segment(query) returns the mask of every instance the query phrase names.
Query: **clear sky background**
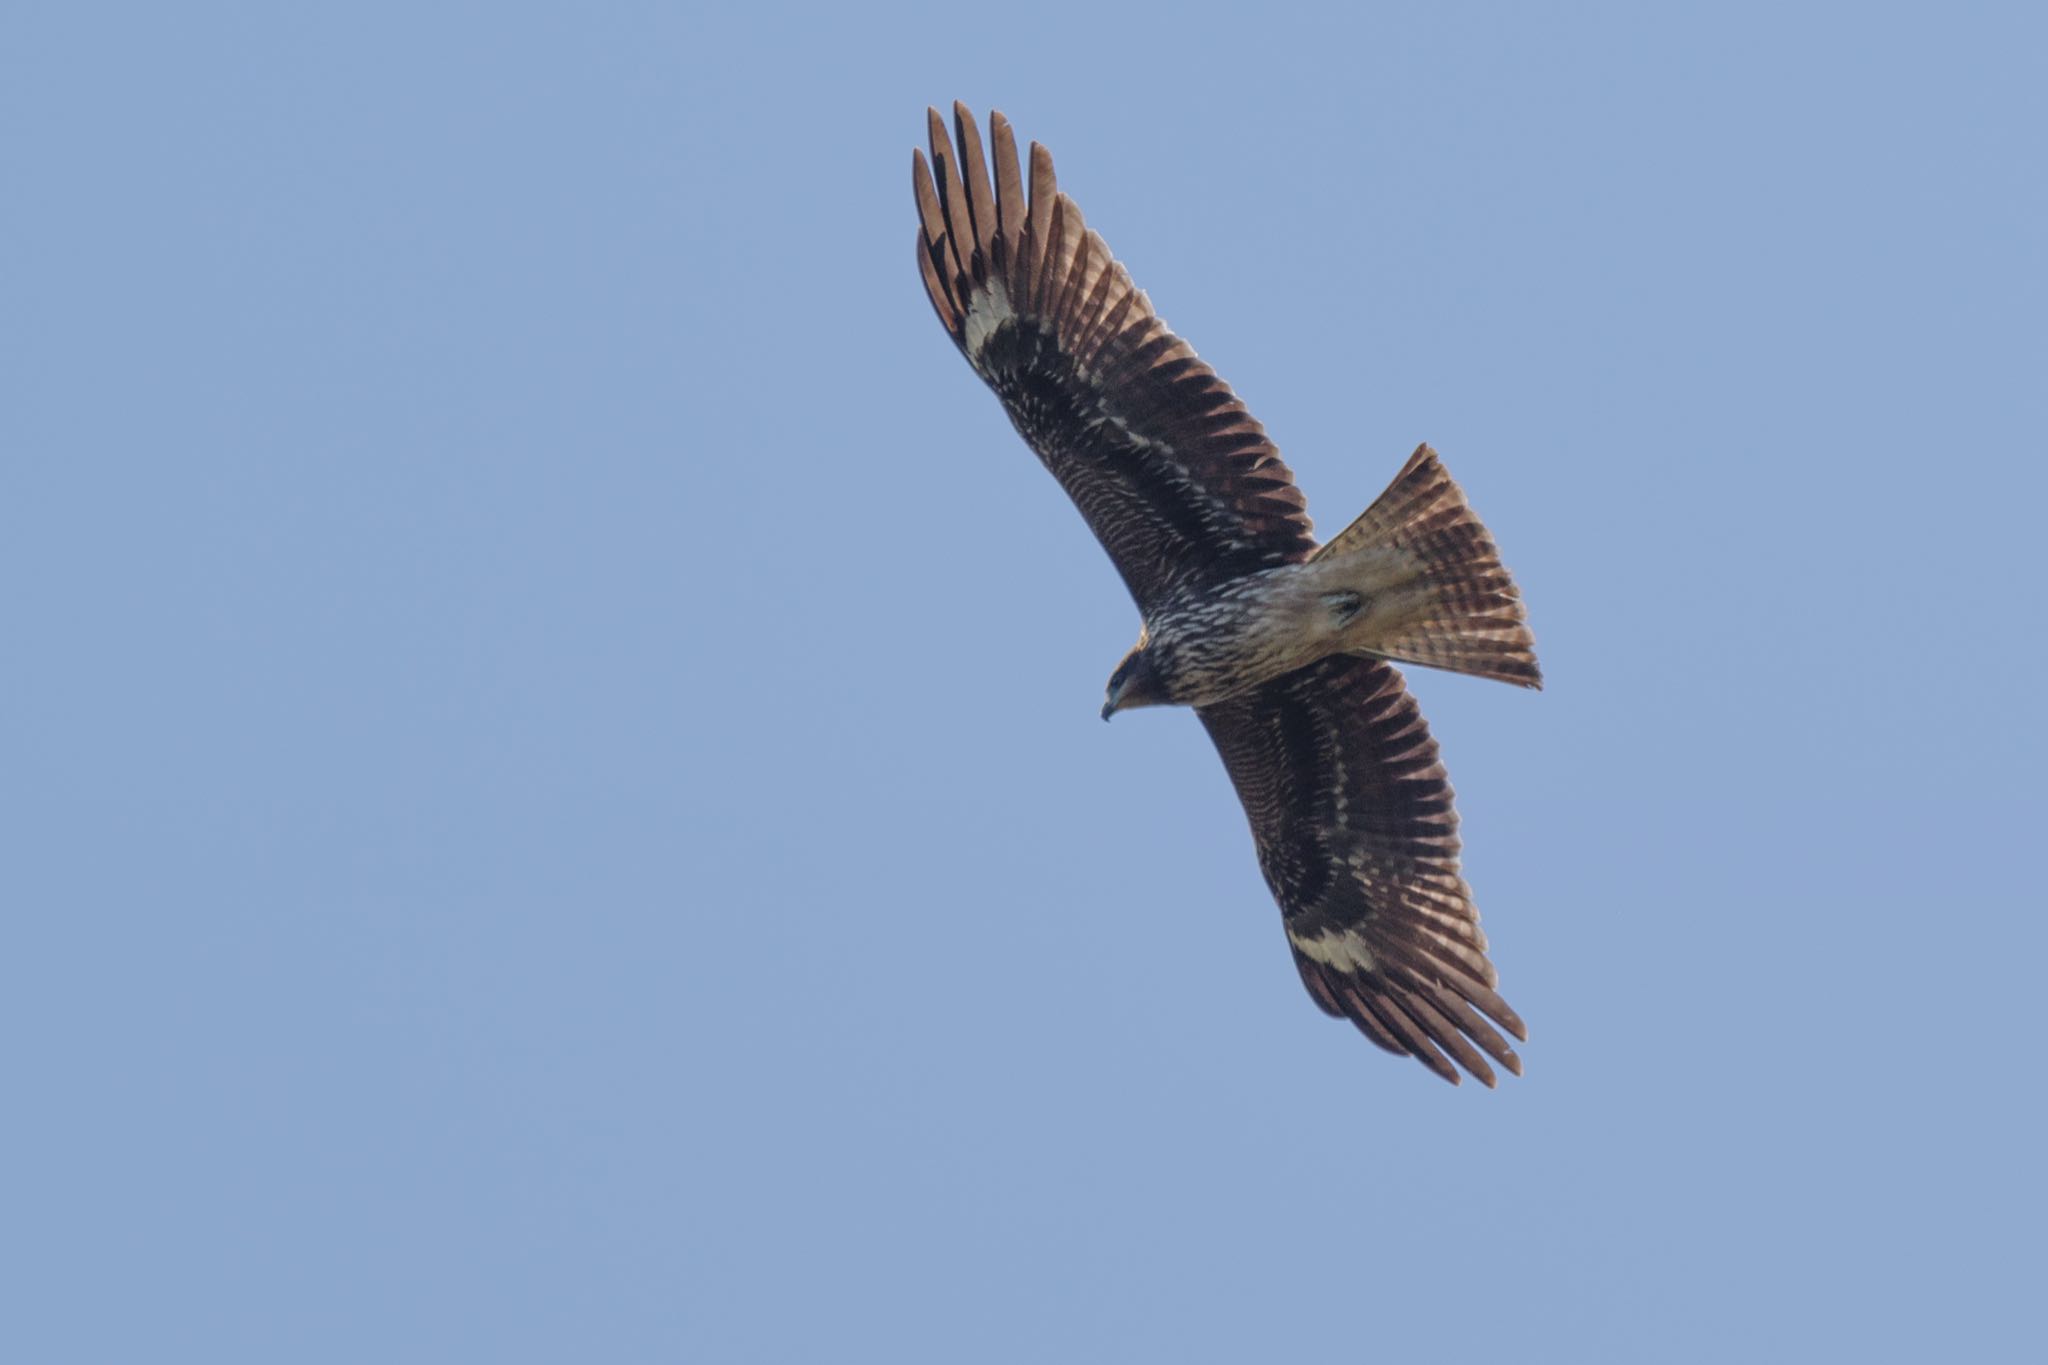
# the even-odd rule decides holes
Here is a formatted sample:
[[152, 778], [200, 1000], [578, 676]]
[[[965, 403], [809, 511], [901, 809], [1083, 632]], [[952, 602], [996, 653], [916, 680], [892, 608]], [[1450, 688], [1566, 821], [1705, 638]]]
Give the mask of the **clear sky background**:
[[[32, 1362], [2014, 1359], [2037, 1333], [2042, 1275], [2042, 517], [2048, 409], [2048, 27], [2028, 6], [1536, 5], [723, 7], [459, 5], [12, 5], [0, 30], [0, 817], [1, 1359]], [[1317, 1013], [1296, 979], [1231, 788], [1198, 725], [1180, 712], [1096, 719], [1103, 683], [1138, 623], [1103, 554], [931, 319], [914, 267], [909, 161], [929, 103], [1005, 109], [1159, 305], [1269, 425], [1328, 533], [1369, 503], [1419, 440], [1434, 442], [1496, 533], [1529, 599], [1550, 688], [1540, 695], [1439, 674], [1413, 679], [1449, 761], [1503, 989], [1530, 1023], [1526, 1078], [1453, 1090]]]

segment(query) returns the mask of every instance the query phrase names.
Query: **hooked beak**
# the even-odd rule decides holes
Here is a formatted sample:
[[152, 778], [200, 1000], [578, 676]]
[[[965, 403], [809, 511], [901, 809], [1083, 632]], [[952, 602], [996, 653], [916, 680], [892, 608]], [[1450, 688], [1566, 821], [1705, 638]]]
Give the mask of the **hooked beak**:
[[1118, 708], [1114, 697], [1105, 701], [1101, 711], [1101, 719], [1107, 723]]

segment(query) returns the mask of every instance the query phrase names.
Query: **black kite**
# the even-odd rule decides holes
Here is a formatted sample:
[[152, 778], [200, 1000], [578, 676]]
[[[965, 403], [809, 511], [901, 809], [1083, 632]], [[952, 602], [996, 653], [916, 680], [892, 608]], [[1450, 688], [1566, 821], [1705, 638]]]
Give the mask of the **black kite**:
[[1522, 1064], [1500, 1031], [1525, 1040], [1525, 1025], [1495, 990], [1497, 978], [1458, 859], [1457, 815], [1438, 749], [1391, 659], [1541, 685], [1519, 595], [1487, 533], [1429, 447], [1419, 448], [1375, 505], [1332, 542], [1318, 547], [1301, 493], [1264, 430], [1229, 389], [1164, 323], [1055, 182], [1050, 155], [1033, 143], [1025, 179], [1008, 121], [992, 115], [993, 179], [971, 114], [956, 103], [952, 144], [938, 112], [930, 112], [931, 162], [914, 153], [919, 268], [940, 321], [1098, 536], [1137, 603], [1145, 628], [1111, 678], [1102, 714], [1149, 704], [1190, 704], [1211, 735], [1241, 799], [1301, 977], [1320, 1008], [1456, 1084], [1460, 1067], [1492, 1086], [1490, 1059], [1518, 1075]]

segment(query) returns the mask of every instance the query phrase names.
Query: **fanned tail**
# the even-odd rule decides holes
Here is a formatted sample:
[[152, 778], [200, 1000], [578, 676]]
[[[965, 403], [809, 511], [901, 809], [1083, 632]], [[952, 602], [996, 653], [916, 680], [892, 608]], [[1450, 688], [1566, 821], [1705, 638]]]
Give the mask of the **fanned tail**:
[[1433, 450], [1425, 444], [1417, 449], [1386, 491], [1350, 527], [1316, 551], [1312, 561], [1326, 569], [1329, 593], [1356, 596], [1356, 624], [1349, 631], [1349, 651], [1540, 688], [1542, 679], [1520, 595], [1490, 536]]

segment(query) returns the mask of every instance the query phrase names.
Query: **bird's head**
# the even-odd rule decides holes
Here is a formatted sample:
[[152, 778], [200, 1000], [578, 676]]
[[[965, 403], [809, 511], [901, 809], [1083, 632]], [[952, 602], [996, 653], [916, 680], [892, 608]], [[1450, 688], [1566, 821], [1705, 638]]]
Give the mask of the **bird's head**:
[[1105, 722], [1117, 711], [1138, 707], [1164, 704], [1168, 701], [1163, 682], [1149, 654], [1146, 641], [1140, 640], [1115, 668], [1107, 684], [1105, 701], [1101, 714]]

